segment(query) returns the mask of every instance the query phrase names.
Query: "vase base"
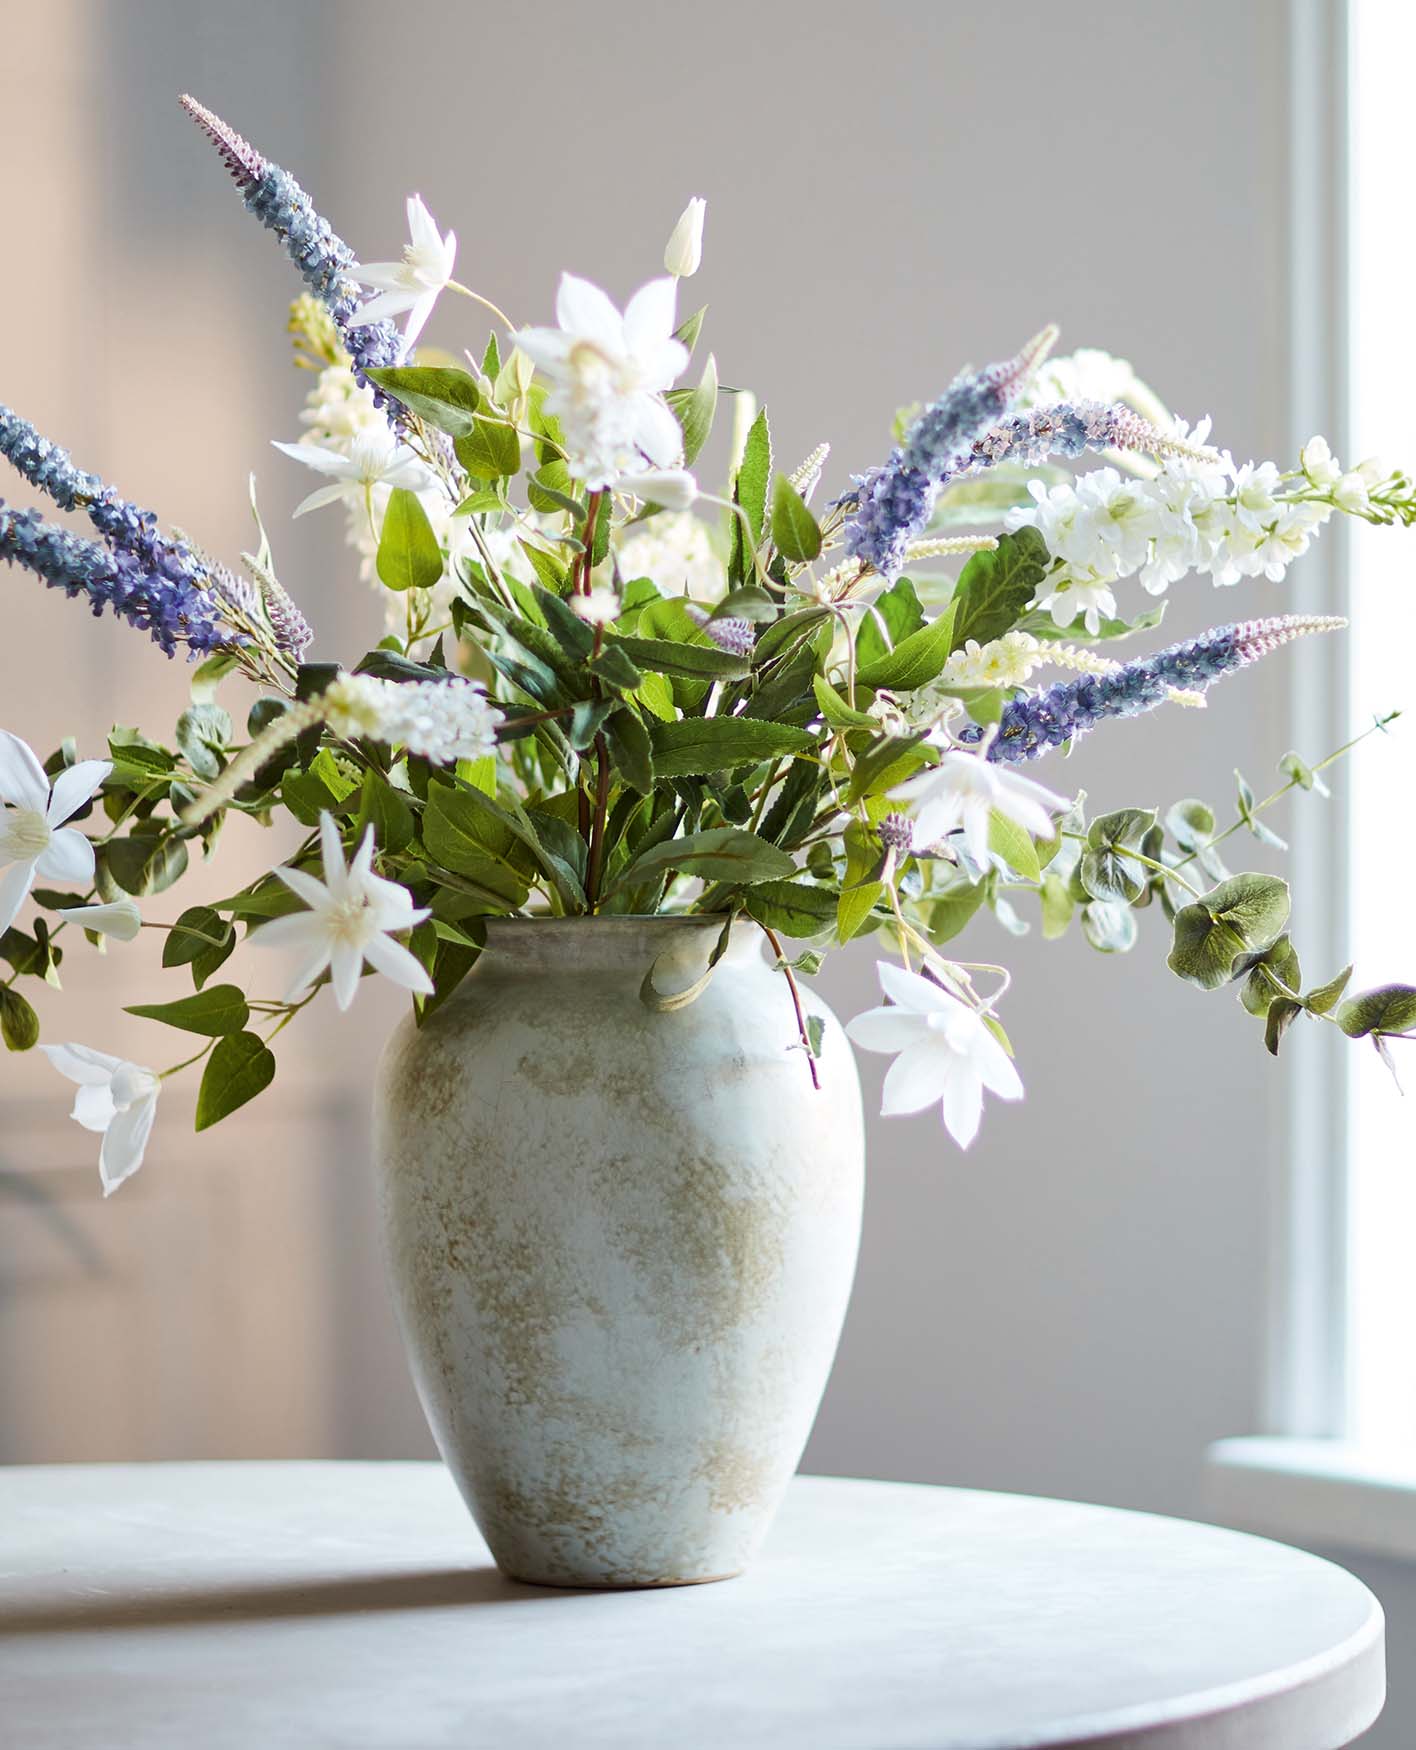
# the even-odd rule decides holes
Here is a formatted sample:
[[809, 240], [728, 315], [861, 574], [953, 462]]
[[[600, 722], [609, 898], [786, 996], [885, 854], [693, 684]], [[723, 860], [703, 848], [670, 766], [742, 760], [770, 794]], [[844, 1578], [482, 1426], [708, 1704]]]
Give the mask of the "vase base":
[[582, 1580], [538, 1578], [516, 1573], [506, 1568], [501, 1568], [504, 1577], [516, 1583], [554, 1590], [579, 1591], [623, 1591], [679, 1588], [718, 1583], [738, 1577], [746, 1570], [738, 1569], [716, 1574], [681, 1578], [677, 1577], [622, 1581], [587, 1579]]

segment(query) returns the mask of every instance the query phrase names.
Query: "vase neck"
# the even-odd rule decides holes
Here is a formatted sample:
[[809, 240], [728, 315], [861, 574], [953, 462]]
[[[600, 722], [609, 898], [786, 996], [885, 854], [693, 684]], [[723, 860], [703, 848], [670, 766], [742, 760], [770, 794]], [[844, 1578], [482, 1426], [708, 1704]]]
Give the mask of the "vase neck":
[[[721, 936], [722, 918], [673, 916], [610, 916], [533, 919], [486, 919], [486, 950], [479, 967], [484, 972], [583, 974], [617, 974], [638, 983], [653, 962], [661, 956], [703, 966]], [[725, 958], [727, 963], [748, 961], [761, 956], [763, 935], [750, 921], [735, 924]]]

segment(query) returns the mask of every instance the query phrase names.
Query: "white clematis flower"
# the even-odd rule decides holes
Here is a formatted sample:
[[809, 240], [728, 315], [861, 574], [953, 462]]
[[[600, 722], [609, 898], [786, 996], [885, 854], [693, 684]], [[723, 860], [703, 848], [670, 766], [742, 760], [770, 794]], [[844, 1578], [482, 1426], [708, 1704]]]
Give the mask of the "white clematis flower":
[[430, 488], [436, 480], [430, 469], [405, 445], [397, 440], [386, 422], [357, 432], [350, 441], [346, 452], [315, 444], [273, 442], [276, 449], [318, 472], [331, 476], [333, 483], [316, 489], [300, 503], [293, 514], [297, 518], [316, 508], [343, 500], [354, 500], [369, 507], [375, 487], [399, 487], [417, 492]]
[[673, 469], [682, 452], [679, 424], [662, 397], [688, 363], [688, 350], [672, 336], [676, 323], [676, 279], [657, 279], [636, 292], [622, 314], [602, 290], [585, 280], [564, 273], [556, 297], [557, 328], [524, 328], [512, 338], [554, 385], [545, 402], [546, 411], [560, 419], [567, 442], [570, 472], [595, 491], [647, 468]]
[[0, 866], [10, 865], [0, 876], [0, 933], [11, 926], [36, 878], [88, 887], [95, 874], [95, 855], [91, 841], [82, 831], [64, 825], [97, 791], [113, 769], [110, 761], [83, 761], [61, 771], [51, 783], [30, 746], [9, 732], [0, 731], [0, 802], [10, 806], [0, 811]]
[[978, 1131], [985, 1088], [1007, 1101], [1023, 1098], [1023, 1086], [1010, 1057], [977, 1013], [930, 980], [887, 961], [877, 963], [882, 987], [893, 1003], [858, 1014], [847, 1026], [848, 1036], [863, 1049], [898, 1055], [887, 1073], [883, 1087], [882, 1116], [912, 1114], [940, 1102], [946, 1128], [961, 1148], [968, 1148]]
[[914, 803], [914, 842], [923, 848], [937, 844], [950, 832], [961, 826], [965, 845], [976, 863], [988, 867], [989, 814], [995, 811], [1016, 823], [1033, 837], [1051, 837], [1053, 815], [1066, 811], [1069, 802], [1041, 785], [988, 760], [982, 755], [955, 749], [945, 753], [938, 764], [915, 775], [893, 790], [893, 796]]
[[707, 202], [701, 197], [693, 197], [676, 223], [665, 249], [664, 264], [666, 272], [676, 277], [691, 277], [701, 265], [703, 229]]
[[642, 500], [672, 512], [687, 512], [700, 496], [696, 477], [686, 469], [669, 470], [648, 470], [624, 476], [613, 484], [617, 490], [635, 495]]
[[100, 1175], [105, 1198], [136, 1172], [141, 1165], [154, 1122], [162, 1081], [153, 1070], [75, 1043], [41, 1047], [57, 1071], [79, 1086], [71, 1116], [85, 1129], [103, 1135], [100, 1157]]
[[403, 338], [405, 355], [414, 346], [439, 296], [452, 277], [456, 254], [456, 236], [450, 229], [443, 237], [420, 194], [408, 197], [406, 208], [410, 238], [401, 261], [357, 264], [349, 271], [357, 282], [378, 289], [378, 294], [355, 311], [350, 322], [356, 326], [375, 323], [408, 312]]
[[338, 1008], [346, 1012], [354, 1000], [365, 963], [407, 990], [430, 995], [435, 988], [426, 970], [406, 947], [391, 938], [428, 917], [428, 910], [416, 908], [408, 891], [400, 884], [380, 878], [372, 872], [373, 830], [367, 831], [350, 864], [346, 866], [337, 828], [330, 813], [322, 812], [320, 822], [324, 882], [303, 871], [282, 867], [273, 872], [310, 908], [304, 912], [277, 918], [258, 929], [250, 939], [258, 946], [297, 948], [302, 958], [285, 1000], [294, 1001], [305, 996], [328, 967]]
[[88, 931], [126, 943], [136, 939], [142, 929], [142, 917], [137, 903], [130, 897], [111, 903], [58, 909], [58, 916]]

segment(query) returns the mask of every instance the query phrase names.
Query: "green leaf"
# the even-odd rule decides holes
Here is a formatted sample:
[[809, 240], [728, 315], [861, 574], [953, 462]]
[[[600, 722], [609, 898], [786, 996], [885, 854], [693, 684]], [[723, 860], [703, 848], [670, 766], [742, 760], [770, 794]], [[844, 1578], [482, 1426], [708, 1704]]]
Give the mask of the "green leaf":
[[1389, 984], [1360, 993], [1355, 997], [1341, 1003], [1336, 1012], [1337, 1023], [1349, 1037], [1361, 1037], [1371, 1034], [1402, 1034], [1416, 1029], [1416, 987], [1402, 984]]
[[519, 435], [510, 424], [478, 415], [473, 418], [471, 431], [454, 439], [454, 448], [458, 459], [470, 475], [482, 481], [513, 476], [519, 470], [521, 461], [521, 444]]
[[213, 703], [193, 704], [179, 716], [176, 728], [176, 739], [192, 770], [203, 779], [214, 780], [222, 770], [222, 758], [230, 747], [233, 735], [232, 719], [224, 708]]
[[879, 727], [877, 720], [868, 713], [852, 708], [841, 694], [823, 676], [815, 675], [812, 682], [814, 692], [822, 715], [829, 727], [836, 729], [864, 729], [876, 733]]
[[359, 810], [355, 825], [355, 843], [361, 842], [366, 831], [372, 827], [377, 849], [385, 855], [397, 854], [407, 848], [416, 834], [412, 809], [402, 795], [375, 771], [366, 771], [361, 788]]
[[648, 796], [653, 789], [654, 773], [650, 733], [637, 713], [628, 707], [623, 707], [613, 713], [605, 727], [606, 738], [613, 764], [628, 787], [642, 796]]
[[674, 338], [680, 341], [691, 354], [699, 337], [708, 306], [701, 307], [686, 318], [675, 331]]
[[879, 879], [886, 858], [877, 836], [855, 821], [847, 826], [843, 835], [846, 862], [837, 911], [837, 939], [842, 943], [850, 941], [864, 925], [885, 891], [883, 882]]
[[161, 1004], [128, 1006], [124, 1011], [140, 1018], [151, 1019], [175, 1028], [209, 1037], [220, 1037], [241, 1031], [249, 1021], [249, 1010], [245, 996], [239, 987], [227, 984], [211, 987], [192, 996]]
[[567, 657], [573, 661], [581, 661], [588, 657], [594, 648], [595, 636], [589, 625], [554, 591], [539, 585], [534, 588], [534, 597], [545, 618], [548, 627]]
[[1314, 792], [1325, 797], [1330, 795], [1329, 788], [1319, 775], [1294, 751], [1288, 751], [1279, 762], [1279, 770], [1305, 791]]
[[802, 498], [785, 475], [778, 472], [773, 489], [771, 520], [772, 540], [783, 557], [794, 563], [807, 563], [817, 558], [821, 552], [822, 538], [819, 526]]
[[665, 397], [680, 425], [683, 436], [684, 466], [691, 467], [707, 441], [715, 417], [719, 387], [715, 357], [710, 353], [698, 385], [690, 389], [670, 390]]
[[1105, 953], [1128, 952], [1134, 945], [1139, 932], [1134, 914], [1128, 906], [1119, 902], [1104, 900], [1093, 900], [1083, 907], [1081, 918], [1082, 929], [1086, 940], [1095, 950]]
[[953, 594], [957, 609], [954, 625], [954, 649], [961, 648], [970, 638], [984, 644], [1012, 629], [1034, 596], [1051, 560], [1042, 537], [1034, 527], [1028, 526], [1000, 536], [997, 550], [975, 552], [963, 567]]
[[1054, 940], [1066, 935], [1075, 907], [1068, 882], [1059, 875], [1048, 872], [1044, 876], [1040, 891], [1042, 932], [1044, 940]]
[[815, 937], [834, 927], [837, 915], [838, 896], [834, 890], [797, 881], [785, 880], [754, 885], [744, 896], [744, 907], [753, 918], [780, 934], [800, 939]]
[[189, 685], [189, 694], [194, 704], [204, 704], [212, 702], [221, 680], [238, 667], [237, 657], [227, 649], [203, 660], [192, 673]]
[[367, 372], [370, 379], [418, 417], [455, 439], [470, 434], [481, 398], [473, 378], [463, 370], [445, 367], [398, 366], [373, 369]]
[[549, 593], [562, 594], [567, 584], [569, 573], [567, 566], [553, 555], [521, 538], [518, 543], [541, 583]]
[[500, 356], [497, 334], [494, 329], [490, 334], [481, 363], [481, 374], [494, 383], [500, 374], [502, 366]]
[[1040, 883], [1042, 879], [1041, 865], [1033, 840], [1027, 831], [1007, 816], [995, 809], [990, 811], [988, 836], [989, 850], [1002, 857], [1008, 867], [1029, 882]]
[[129, 837], [111, 840], [96, 847], [99, 870], [106, 873], [120, 890], [138, 898], [161, 892], [172, 886], [186, 871], [189, 859], [186, 843], [169, 837], [136, 833]]
[[1266, 1014], [1265, 1047], [1275, 1057], [1279, 1056], [1280, 1045], [1284, 1034], [1294, 1018], [1302, 1012], [1302, 1005], [1288, 998], [1278, 997], [1269, 1007]]
[[235, 927], [210, 907], [196, 906], [183, 911], [169, 931], [164, 942], [162, 964], [165, 969], [190, 965], [195, 986], [199, 991], [207, 980], [234, 952], [237, 939]]
[[748, 887], [758, 881], [779, 881], [793, 873], [794, 863], [790, 856], [744, 828], [729, 826], [709, 829], [653, 845], [638, 856], [616, 882], [616, 888], [639, 886], [661, 879], [669, 870]]
[[376, 567], [379, 578], [389, 589], [400, 592], [413, 588], [430, 589], [440, 580], [443, 570], [443, 555], [426, 513], [416, 493], [397, 487], [392, 490], [385, 514], [376, 557]]
[[909, 691], [924, 685], [939, 675], [955, 643], [954, 625], [956, 606], [952, 603], [936, 620], [906, 637], [891, 650], [857, 671], [857, 683], [873, 689], [886, 688], [892, 691]]
[[1241, 873], [1175, 913], [1173, 945], [1167, 963], [1177, 975], [1203, 989], [1213, 989], [1230, 980], [1247, 955], [1264, 953], [1277, 939], [1289, 919], [1290, 896], [1287, 884], [1277, 877]]
[[37, 1014], [26, 998], [12, 988], [0, 985], [0, 1034], [7, 1049], [17, 1052], [28, 1051], [36, 1045], [40, 1037], [40, 1026]]
[[1254, 792], [1241, 772], [1236, 769], [1237, 806], [1242, 820], [1252, 835], [1264, 843], [1276, 849], [1287, 850], [1287, 843], [1261, 820], [1256, 812]]
[[586, 665], [591, 672], [611, 687], [622, 692], [634, 692], [642, 683], [643, 675], [620, 642], [606, 642], [597, 656], [589, 660]]
[[[1166, 614], [1167, 603], [1162, 601], [1131, 621], [1101, 618], [1096, 634], [1086, 633], [1084, 641], [1088, 644], [1105, 641], [1114, 641], [1158, 627]], [[1026, 632], [1044, 642], [1075, 642], [1080, 634], [1076, 625], [1058, 626], [1048, 611], [1040, 610], [1027, 613], [1017, 622], [1017, 629]]]
[[751, 659], [728, 652], [708, 643], [702, 644], [655, 638], [610, 636], [606, 640], [606, 647], [621, 650], [640, 670], [693, 679], [742, 678], [751, 672]]
[[852, 803], [893, 790], [927, 763], [927, 756], [921, 748], [926, 739], [925, 731], [906, 736], [883, 736], [858, 757], [853, 768], [847, 801]]
[[430, 786], [422, 823], [422, 839], [431, 860], [452, 873], [465, 877], [509, 909], [519, 909], [527, 897], [528, 885], [508, 860], [515, 840], [490, 809], [490, 797], [477, 802], [481, 793], [437, 784]]
[[1211, 880], [1220, 881], [1228, 878], [1228, 871], [1211, 843], [1217, 827], [1214, 812], [1205, 802], [1192, 798], [1177, 802], [1166, 814], [1164, 824], [1171, 837], [1181, 850], [1194, 856]]
[[1148, 870], [1132, 853], [1140, 852], [1144, 840], [1156, 823], [1156, 811], [1127, 808], [1096, 817], [1090, 826], [1077, 873], [1081, 888], [1092, 899], [1131, 904], [1142, 898], [1148, 883]]
[[864, 669], [887, 654], [887, 643], [878, 621], [883, 621], [889, 636], [889, 650], [925, 626], [925, 615], [911, 580], [902, 576], [875, 600], [870, 611], [861, 620], [856, 645], [858, 669]]
[[734, 496], [745, 512], [754, 544], [760, 544], [765, 527], [768, 484], [771, 472], [772, 446], [768, 418], [764, 407], [758, 414], [749, 430], [735, 482]]
[[656, 723], [650, 730], [655, 771], [659, 778], [702, 775], [741, 765], [807, 752], [817, 747], [817, 737], [793, 726], [740, 717], [688, 718], [669, 723]]
[[959, 935], [976, 914], [986, 900], [988, 884], [961, 879], [950, 883], [928, 907], [928, 934], [933, 942], [941, 944]]
[[195, 1127], [200, 1132], [214, 1125], [261, 1093], [274, 1079], [276, 1064], [274, 1055], [256, 1034], [240, 1032], [221, 1038], [208, 1059], [198, 1094]]
[[1311, 1014], [1321, 1015], [1329, 1013], [1341, 998], [1352, 975], [1353, 967], [1349, 965], [1332, 980], [1308, 993], [1304, 999], [1304, 1005]]
[[1270, 980], [1268, 973], [1291, 990], [1297, 990], [1302, 982], [1299, 958], [1289, 935], [1284, 933], [1264, 953], [1247, 962], [1248, 971], [1239, 991], [1240, 1002], [1247, 1012], [1257, 1017], [1265, 1016], [1275, 1000], [1282, 995]]

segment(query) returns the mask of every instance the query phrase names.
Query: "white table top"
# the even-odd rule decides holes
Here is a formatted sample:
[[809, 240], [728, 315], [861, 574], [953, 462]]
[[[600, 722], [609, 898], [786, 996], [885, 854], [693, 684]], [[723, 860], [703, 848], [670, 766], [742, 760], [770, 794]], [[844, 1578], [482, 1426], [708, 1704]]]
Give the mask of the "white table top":
[[0, 1468], [0, 1741], [30, 1750], [477, 1750], [731, 1746], [733, 1750], [1072, 1750], [1337, 1750], [1369, 1726], [1383, 1702], [1383, 1617], [1375, 1598], [1343, 1569], [1280, 1545], [1202, 1525], [1061, 1502], [897, 1484], [798, 1478], [758, 1565], [733, 1582], [655, 1592], [566, 1593], [515, 1585], [498, 1576], [445, 1471], [432, 1464], [263, 1464]]

